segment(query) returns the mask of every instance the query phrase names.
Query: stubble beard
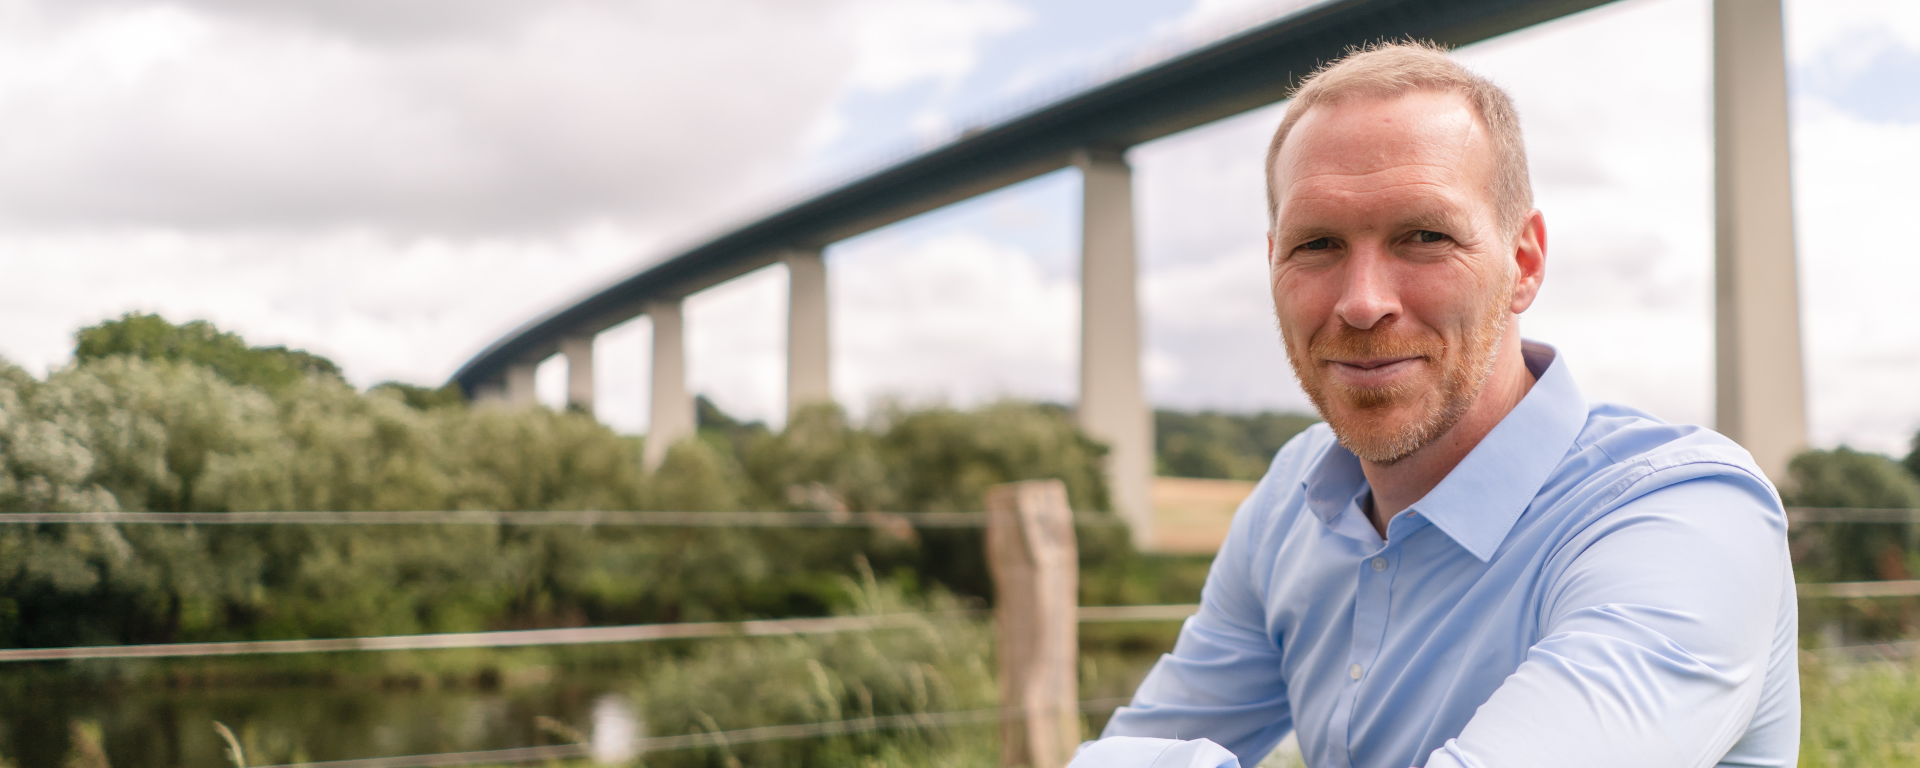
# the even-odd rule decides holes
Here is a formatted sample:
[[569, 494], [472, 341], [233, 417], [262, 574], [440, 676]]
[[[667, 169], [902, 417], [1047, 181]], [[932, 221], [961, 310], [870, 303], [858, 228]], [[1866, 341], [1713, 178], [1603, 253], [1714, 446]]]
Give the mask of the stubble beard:
[[[1474, 404], [1493, 374], [1500, 342], [1509, 321], [1510, 291], [1502, 291], [1459, 343], [1451, 345], [1435, 334], [1413, 335], [1403, 330], [1398, 319], [1363, 331], [1341, 323], [1334, 332], [1317, 331], [1303, 353], [1291, 343], [1283, 343], [1299, 383], [1323, 419], [1328, 423], [1342, 446], [1362, 460], [1377, 465], [1391, 465], [1424, 448], [1448, 432]], [[1327, 360], [1334, 358], [1393, 358], [1418, 356], [1439, 372], [1437, 383], [1426, 377], [1379, 387], [1356, 387], [1338, 381], [1331, 374]], [[1397, 418], [1394, 410], [1417, 401], [1427, 401], [1412, 418]], [[1329, 407], [1337, 402], [1345, 408]]]

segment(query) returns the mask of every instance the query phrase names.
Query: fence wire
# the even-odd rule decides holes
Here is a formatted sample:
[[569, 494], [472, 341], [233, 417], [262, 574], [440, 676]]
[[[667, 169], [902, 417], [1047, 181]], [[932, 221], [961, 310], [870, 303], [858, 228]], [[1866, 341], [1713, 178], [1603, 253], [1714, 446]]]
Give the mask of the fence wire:
[[[197, 657], [331, 652], [425, 650], [597, 644], [736, 637], [762, 637], [913, 628], [931, 620], [976, 619], [988, 616], [989, 611], [952, 611], [833, 617], [776, 619], [729, 622], [691, 622], [639, 625], [339, 638], [48, 648], [0, 649], [0, 662]], [[1077, 608], [1079, 622], [1149, 622], [1182, 620], [1196, 612], [1198, 605], [1140, 605], [1132, 606], [1088, 606]]]
[[[830, 528], [984, 528], [987, 524], [988, 512], [686, 512], [664, 511], [448, 511], [190, 512], [0, 513], [0, 525], [45, 524], [231, 525], [488, 525], [613, 527]], [[1108, 513], [1077, 513], [1074, 522], [1082, 526], [1117, 526], [1125, 523]]]
[[1821, 508], [1787, 507], [1786, 511], [1790, 525], [1799, 525], [1813, 523], [1920, 523], [1920, 509]]
[[[440, 511], [332, 511], [0, 513], [0, 525], [42, 524], [349, 525], [480, 525], [652, 527], [869, 528], [981, 528], [987, 526], [987, 512], [696, 512], [672, 511], [496, 511], [444, 510]], [[1786, 508], [1790, 525], [1828, 523], [1920, 523], [1920, 509]], [[1111, 513], [1076, 513], [1076, 526], [1112, 526], [1125, 524]]]

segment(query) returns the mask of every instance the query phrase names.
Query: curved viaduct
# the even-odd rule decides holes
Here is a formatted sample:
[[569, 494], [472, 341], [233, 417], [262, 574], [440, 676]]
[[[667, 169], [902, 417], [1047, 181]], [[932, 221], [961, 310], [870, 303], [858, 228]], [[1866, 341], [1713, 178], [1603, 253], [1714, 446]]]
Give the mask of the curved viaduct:
[[[1107, 470], [1116, 507], [1143, 543], [1151, 538], [1148, 490], [1154, 465], [1151, 414], [1142, 392], [1130, 172], [1122, 154], [1129, 147], [1282, 100], [1302, 76], [1354, 45], [1373, 40], [1413, 37], [1461, 46], [1604, 4], [1610, 0], [1334, 0], [1310, 7], [984, 128], [695, 245], [525, 324], [470, 359], [452, 379], [480, 401], [534, 402], [534, 367], [557, 352], [568, 359], [568, 403], [592, 407], [592, 337], [643, 313], [653, 324], [651, 424], [645, 462], [656, 467], [667, 446], [695, 430], [692, 396], [686, 387], [681, 303], [686, 296], [753, 270], [784, 262], [790, 270], [788, 407], [830, 400], [825, 245], [1070, 165], [1083, 174], [1082, 332], [1078, 420], [1089, 433], [1113, 447]], [[1716, 173], [1716, 426], [1748, 447], [1771, 474], [1806, 442], [1787, 162], [1787, 118], [1780, 0], [1713, 0]]]

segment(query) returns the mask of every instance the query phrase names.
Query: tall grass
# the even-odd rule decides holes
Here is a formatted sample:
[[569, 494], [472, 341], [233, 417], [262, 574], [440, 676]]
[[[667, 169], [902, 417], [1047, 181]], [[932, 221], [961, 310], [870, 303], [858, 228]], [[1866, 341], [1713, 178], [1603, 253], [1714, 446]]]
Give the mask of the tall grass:
[[1877, 663], [1854, 665], [1805, 664], [1802, 668], [1803, 719], [1800, 764], [1804, 768], [1909, 768], [1920, 764], [1920, 659], [1903, 663]]

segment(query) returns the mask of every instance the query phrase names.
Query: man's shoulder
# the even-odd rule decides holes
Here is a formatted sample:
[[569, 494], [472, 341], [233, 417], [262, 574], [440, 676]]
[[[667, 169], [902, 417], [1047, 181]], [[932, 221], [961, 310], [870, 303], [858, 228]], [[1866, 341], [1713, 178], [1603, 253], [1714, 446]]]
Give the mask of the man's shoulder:
[[1288, 476], [1298, 482], [1330, 447], [1337, 444], [1338, 440], [1327, 423], [1322, 421], [1314, 423], [1288, 440], [1275, 455], [1265, 477], [1270, 478], [1280, 475]]
[[1240, 508], [1235, 521], [1236, 527], [1266, 529], [1279, 517], [1299, 509], [1299, 498], [1303, 483], [1329, 449], [1339, 442], [1326, 422], [1318, 422], [1292, 437], [1276, 453], [1267, 470]]
[[1669, 423], [1650, 414], [1622, 405], [1602, 402], [1591, 404], [1584, 424], [1567, 459], [1568, 469], [1588, 476], [1589, 483], [1605, 483], [1619, 494], [1616, 502], [1690, 480], [1715, 478], [1777, 497], [1777, 492], [1746, 449], [1718, 432], [1699, 425]]

